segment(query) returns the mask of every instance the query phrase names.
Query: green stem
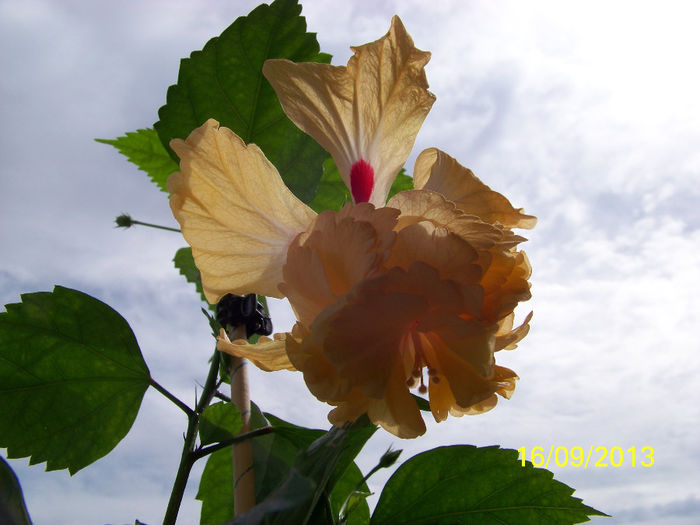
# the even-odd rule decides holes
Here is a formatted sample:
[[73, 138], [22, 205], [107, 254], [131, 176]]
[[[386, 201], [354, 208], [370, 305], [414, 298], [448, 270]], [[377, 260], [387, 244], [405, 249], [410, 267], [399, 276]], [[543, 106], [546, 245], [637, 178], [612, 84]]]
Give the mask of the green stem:
[[[180, 461], [163, 522], [163, 525], [175, 525], [177, 517], [191, 469], [198, 457], [195, 451], [196, 440], [200, 416], [211, 401], [216, 391], [220, 356], [219, 352], [215, 351], [203, 389], [194, 411], [188, 408], [188, 424], [186, 432]], [[159, 391], [163, 393], [168, 392], [164, 389]]]
[[212, 445], [194, 451], [193, 455], [196, 460], [222, 449], [243, 441], [274, 432], [274, 427], [270, 426], [258, 428], [244, 434], [240, 434], [236, 436]]
[[181, 409], [186, 413], [188, 417], [194, 416], [194, 411], [187, 405], [182, 401], [167, 390], [151, 377], [150, 380], [150, 385]]
[[149, 223], [144, 222], [132, 219], [131, 222], [132, 224], [136, 224], [150, 227], [165, 230], [176, 232], [180, 233], [182, 231], [180, 229]]
[[191, 454], [194, 449], [198, 426], [198, 416], [194, 415], [189, 420], [180, 461], [168, 504], [163, 522], [163, 525], [175, 525], [177, 517], [191, 469], [195, 461]]

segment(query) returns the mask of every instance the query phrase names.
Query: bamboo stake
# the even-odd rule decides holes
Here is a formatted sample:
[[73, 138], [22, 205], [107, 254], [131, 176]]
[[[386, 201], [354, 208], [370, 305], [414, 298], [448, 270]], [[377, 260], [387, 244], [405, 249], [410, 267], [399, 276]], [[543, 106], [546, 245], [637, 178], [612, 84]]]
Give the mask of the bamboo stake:
[[[235, 517], [255, 506], [255, 489], [253, 463], [252, 444], [251, 440], [246, 440], [233, 446], [234, 511]], [[251, 415], [248, 370], [249, 362], [246, 358], [232, 357], [230, 374], [231, 386], [231, 400], [241, 414], [243, 425], [239, 434], [250, 432], [250, 419]], [[245, 339], [247, 334], [245, 325], [240, 325], [228, 333], [230, 340]]]

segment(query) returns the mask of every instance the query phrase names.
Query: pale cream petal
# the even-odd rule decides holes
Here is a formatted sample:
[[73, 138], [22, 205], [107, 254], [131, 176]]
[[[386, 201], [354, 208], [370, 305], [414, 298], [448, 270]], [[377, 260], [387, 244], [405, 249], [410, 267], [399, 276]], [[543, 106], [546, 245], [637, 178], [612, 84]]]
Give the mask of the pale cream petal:
[[455, 159], [438, 149], [432, 148], [422, 152], [416, 160], [414, 171], [414, 188], [434, 191], [443, 195], [456, 204], [457, 208], [468, 214], [476, 215], [486, 222], [493, 223], [497, 222], [508, 228], [533, 228], [537, 221], [536, 217], [524, 214], [522, 209], [515, 209], [504, 195], [492, 190], [474, 175], [472, 171], [459, 164]]
[[417, 50], [399, 18], [394, 16], [389, 32], [377, 41], [353, 48], [354, 53], [346, 67], [314, 63], [295, 63], [281, 59], [265, 61], [263, 72], [274, 88], [286, 113], [299, 127], [318, 141], [332, 156], [345, 183], [351, 188], [350, 175], [353, 164], [361, 160], [367, 161], [374, 171], [374, 188], [368, 201], [378, 206], [383, 206], [391, 184], [410, 153], [418, 131], [436, 97], [429, 91], [424, 69], [431, 53]]
[[168, 178], [168, 190], [172, 195], [170, 201], [172, 211], [181, 226], [184, 237], [192, 247], [195, 262], [201, 273], [204, 292], [209, 302], [216, 303], [226, 293], [242, 294], [253, 293], [282, 298], [277, 286], [282, 280], [282, 271], [288, 247], [296, 235], [305, 230], [316, 215], [310, 208], [297, 199], [285, 185], [274, 166], [267, 160], [261, 150], [253, 144], [246, 146], [240, 138], [227, 128], [220, 128], [217, 122], [211, 119], [192, 132], [186, 141], [178, 139], [171, 141], [171, 146], [181, 159], [179, 172]]
[[290, 370], [294, 371], [296, 369], [288, 358], [286, 350], [287, 340], [292, 338], [290, 334], [275, 334], [275, 339], [261, 338], [259, 342], [255, 344], [250, 344], [246, 341], [241, 339], [230, 341], [223, 327], [217, 340], [217, 349], [225, 353], [238, 357], [242, 357], [248, 359], [259, 368], [265, 371]]

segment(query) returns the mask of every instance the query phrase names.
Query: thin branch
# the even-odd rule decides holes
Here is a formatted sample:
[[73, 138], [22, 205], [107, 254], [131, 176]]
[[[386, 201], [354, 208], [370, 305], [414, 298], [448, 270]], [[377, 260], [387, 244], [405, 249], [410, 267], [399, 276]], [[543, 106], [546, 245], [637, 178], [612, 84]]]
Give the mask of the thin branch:
[[236, 436], [212, 445], [195, 450], [192, 454], [195, 460], [195, 461], [205, 456], [227, 447], [243, 441], [274, 432], [274, 427], [270, 426], [258, 428], [244, 434], [239, 434]]
[[171, 393], [151, 377], [150, 380], [150, 385], [172, 402], [181, 409], [182, 409], [189, 418], [195, 415], [195, 412], [186, 404], [178, 398]]

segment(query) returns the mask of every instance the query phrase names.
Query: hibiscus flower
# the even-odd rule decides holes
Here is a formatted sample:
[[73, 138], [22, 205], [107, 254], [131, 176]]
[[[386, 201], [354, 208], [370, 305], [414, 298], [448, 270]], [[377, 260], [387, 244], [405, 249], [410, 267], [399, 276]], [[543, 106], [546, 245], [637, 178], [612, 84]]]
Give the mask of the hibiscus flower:
[[255, 346], [220, 334], [218, 349], [245, 358], [265, 370], [299, 370], [313, 395], [333, 406], [328, 419], [338, 425], [367, 413], [370, 419], [401, 438], [415, 437], [425, 432], [425, 425], [411, 390], [427, 395], [434, 419], [480, 413], [495, 407], [497, 395], [510, 398], [518, 376], [512, 370], [495, 364], [494, 353], [513, 348], [528, 333], [530, 314], [518, 328], [513, 328], [515, 306], [530, 297], [530, 264], [517, 245], [523, 241], [511, 228], [533, 228], [536, 219], [513, 207], [503, 195], [492, 190], [453, 158], [436, 148], [420, 153], [413, 171], [415, 189], [399, 193], [386, 201], [392, 181], [407, 159], [421, 125], [436, 97], [429, 92], [424, 70], [431, 54], [417, 49], [397, 16], [388, 33], [377, 41], [356, 48], [346, 67], [269, 59], [263, 69], [289, 118], [329, 151], [354, 199], [340, 210], [317, 214], [294, 196], [258, 146], [246, 144], [230, 130], [209, 119], [185, 140], [174, 139], [170, 144], [181, 160], [180, 171], [168, 179], [172, 210], [193, 250], [207, 299], [214, 304], [227, 293], [287, 297], [298, 319], [291, 333], [261, 339]]

